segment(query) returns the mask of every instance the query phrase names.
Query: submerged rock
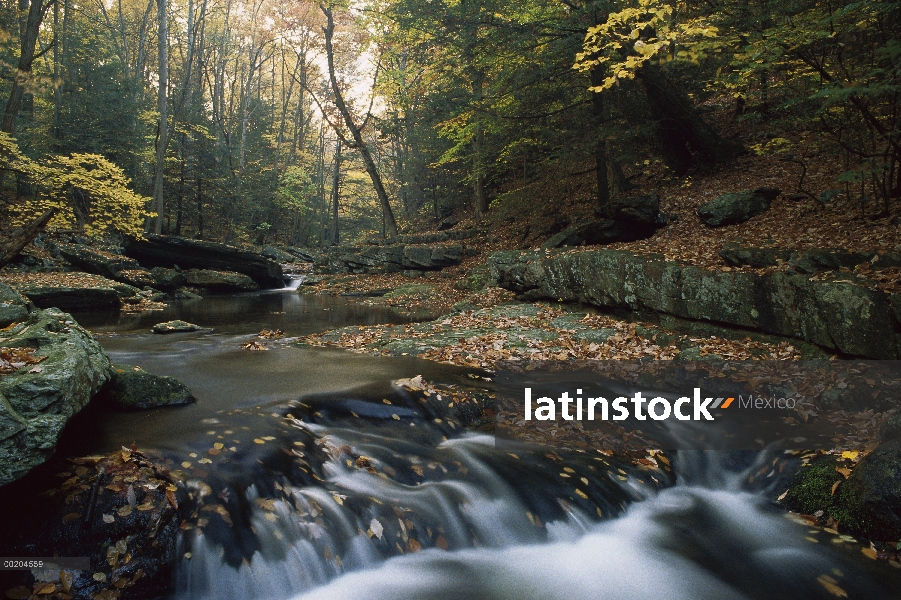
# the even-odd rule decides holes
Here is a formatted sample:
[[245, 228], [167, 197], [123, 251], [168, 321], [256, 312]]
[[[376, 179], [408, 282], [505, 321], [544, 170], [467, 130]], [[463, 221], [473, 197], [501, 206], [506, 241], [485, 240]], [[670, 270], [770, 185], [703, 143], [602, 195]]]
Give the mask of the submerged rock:
[[92, 335], [73, 321], [70, 315], [55, 309], [32, 312], [26, 320], [3, 333], [2, 345], [6, 347], [33, 348], [33, 357], [45, 357], [39, 364], [26, 366], [13, 373], [0, 377], [0, 486], [24, 476], [28, 471], [47, 460], [53, 453], [60, 433], [67, 422], [87, 404], [91, 398], [110, 377], [111, 366], [108, 358]]
[[712, 227], [717, 227], [744, 222], [768, 210], [773, 200], [777, 198], [781, 192], [778, 188], [759, 187], [752, 190], [745, 190], [738, 192], [723, 194], [698, 208], [698, 215], [705, 224]]
[[195, 402], [195, 398], [187, 386], [173, 377], [155, 375], [147, 372], [137, 366], [122, 364], [114, 364], [112, 371], [112, 376], [101, 392], [102, 397], [114, 403], [124, 410], [139, 410], [167, 406], [181, 405]]
[[175, 320], [154, 325], [151, 331], [158, 334], [162, 334], [199, 331], [205, 329], [197, 325], [180, 320]]

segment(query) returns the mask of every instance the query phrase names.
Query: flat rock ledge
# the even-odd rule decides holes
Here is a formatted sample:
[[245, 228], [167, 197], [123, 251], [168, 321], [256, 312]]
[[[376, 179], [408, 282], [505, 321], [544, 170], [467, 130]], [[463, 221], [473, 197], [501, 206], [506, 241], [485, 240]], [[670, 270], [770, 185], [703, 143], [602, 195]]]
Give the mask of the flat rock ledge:
[[91, 398], [110, 377], [111, 368], [110, 361], [92, 335], [77, 324], [67, 313], [52, 308], [45, 310], [34, 310], [22, 321], [0, 332], [0, 346], [10, 348], [30, 348], [35, 358], [46, 357], [38, 363], [25, 365], [13, 373], [0, 377], [0, 486], [16, 480], [47, 460], [53, 454], [59, 436], [66, 423], [88, 403]]
[[489, 257], [490, 283], [512, 291], [529, 300], [546, 299], [583, 303], [604, 308], [652, 312], [694, 321], [740, 328], [799, 339], [843, 355], [879, 359], [901, 359], [901, 294], [889, 294], [856, 282], [852, 275], [838, 274], [832, 279], [815, 280], [806, 275], [791, 275], [780, 272], [764, 274], [714, 271], [626, 251], [601, 249], [578, 251], [507, 251], [494, 253]]

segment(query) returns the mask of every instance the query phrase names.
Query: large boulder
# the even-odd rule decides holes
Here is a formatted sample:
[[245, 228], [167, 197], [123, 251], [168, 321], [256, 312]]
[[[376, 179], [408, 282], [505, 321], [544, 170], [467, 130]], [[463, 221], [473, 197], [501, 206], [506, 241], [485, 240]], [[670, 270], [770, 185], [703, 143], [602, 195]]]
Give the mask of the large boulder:
[[71, 244], [59, 243], [54, 247], [66, 261], [79, 269], [89, 273], [97, 274], [110, 279], [119, 279], [121, 271], [136, 270], [142, 270], [141, 265], [134, 259], [78, 244]]
[[179, 270], [160, 267], [155, 267], [150, 271], [154, 281], [154, 287], [166, 291], [173, 291], [186, 285], [186, 278], [183, 272]]
[[646, 238], [652, 235], [665, 224], [665, 220], [659, 213], [660, 200], [658, 194], [646, 194], [637, 196], [621, 197], [613, 200], [611, 206], [611, 218], [604, 218], [584, 220], [550, 237], [541, 247], [546, 248], [556, 248], [564, 246], [601, 245], [617, 242], [628, 242]]
[[578, 252], [517, 251], [495, 252], [488, 261], [493, 284], [521, 294], [528, 299], [546, 299], [581, 302], [601, 307], [654, 312], [690, 320], [721, 324], [792, 337], [849, 355], [878, 359], [901, 359], [901, 294], [890, 294], [846, 280], [851, 276], [844, 274], [840, 279], [812, 280], [807, 276], [776, 272], [765, 274], [715, 271], [618, 250], [597, 249]]
[[768, 210], [773, 200], [777, 198], [782, 191], [777, 188], [759, 187], [752, 190], [745, 190], [737, 192], [723, 194], [698, 208], [698, 215], [705, 224], [712, 227], [717, 227], [744, 222]]
[[13, 323], [24, 319], [28, 314], [28, 301], [14, 289], [4, 283], [0, 283], [0, 328], [4, 328]]
[[462, 245], [454, 244], [431, 246], [408, 245], [403, 248], [402, 266], [406, 269], [428, 270], [437, 269], [452, 265], [459, 264], [462, 259], [464, 250]]
[[71, 287], [63, 285], [41, 285], [27, 284], [17, 289], [39, 308], [49, 308], [54, 307], [66, 311], [111, 310], [119, 310], [122, 305], [120, 292], [112, 286], [116, 283], [111, 281], [108, 286], [96, 287]]
[[737, 242], [726, 242], [718, 254], [727, 265], [735, 267], [749, 266], [755, 268], [763, 268], [777, 265], [780, 261], [787, 262], [793, 255], [793, 251], [784, 249], [765, 247], [749, 247]]
[[304, 262], [314, 263], [321, 258], [321, 254], [318, 252], [308, 248], [304, 248], [289, 246], [283, 250], [291, 254], [294, 258]]
[[872, 540], [894, 544], [901, 540], [901, 440], [896, 439], [883, 443], [868, 455], [861, 459], [848, 478], [838, 489], [836, 501], [837, 507], [833, 512], [834, 517], [844, 529], [853, 534]]
[[280, 263], [291, 263], [296, 261], [297, 257], [285, 251], [273, 246], [264, 246], [261, 252], [262, 256], [278, 261]]
[[5, 347], [33, 349], [33, 357], [45, 357], [41, 362], [20, 368], [17, 372], [0, 377], [0, 486], [21, 477], [52, 455], [59, 435], [68, 420], [82, 409], [109, 378], [111, 370], [110, 361], [92, 335], [77, 324], [67, 313], [54, 309], [32, 312], [25, 321], [3, 332], [1, 344]]
[[114, 364], [110, 380], [104, 387], [100, 394], [101, 397], [116, 404], [120, 408], [127, 410], [138, 410], [168, 406], [182, 405], [194, 402], [195, 398], [187, 386], [173, 377], [167, 376], [160, 376], [149, 373], [137, 366], [122, 364]]
[[282, 269], [278, 262], [259, 254], [220, 243], [187, 239], [182, 237], [147, 234], [144, 239], [130, 239], [126, 246], [126, 253], [148, 267], [174, 267], [229, 271], [247, 275], [263, 288], [283, 288]]
[[234, 292], [255, 291], [261, 287], [251, 278], [238, 272], [217, 271], [202, 269], [191, 269], [185, 272], [185, 277], [187, 285], [201, 288], [215, 292]]

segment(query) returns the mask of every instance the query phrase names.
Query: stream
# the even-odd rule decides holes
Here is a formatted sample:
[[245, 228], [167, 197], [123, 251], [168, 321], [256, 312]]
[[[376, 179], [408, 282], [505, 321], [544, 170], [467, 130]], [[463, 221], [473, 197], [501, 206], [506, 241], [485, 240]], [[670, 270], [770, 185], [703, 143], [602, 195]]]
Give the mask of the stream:
[[[566, 599], [652, 599], [897, 598], [901, 575], [885, 563], [866, 559], [857, 543], [793, 519], [743, 482], [775, 458], [772, 452], [679, 451], [674, 460], [674, 472], [652, 471], [591, 451], [538, 448], [512, 442], [498, 445], [490, 434], [468, 430], [455, 411], [390, 382], [419, 375], [443, 385], [473, 385], [480, 373], [409, 357], [382, 357], [291, 345], [290, 337], [342, 326], [409, 321], [411, 316], [330, 297], [306, 296], [288, 290], [179, 302], [160, 314], [84, 313], [75, 318], [97, 335], [114, 363], [136, 364], [152, 373], [175, 376], [193, 389], [196, 405], [137, 413], [88, 413], [77, 420], [77, 434], [65, 433], [60, 450], [70, 456], [109, 452], [131, 444], [163, 454], [182, 466], [195, 517], [178, 542], [181, 559], [173, 576], [172, 599]], [[187, 334], [151, 335], [150, 325], [177, 317], [213, 329]], [[266, 352], [239, 348], [263, 328], [284, 330], [285, 340], [265, 340]]]

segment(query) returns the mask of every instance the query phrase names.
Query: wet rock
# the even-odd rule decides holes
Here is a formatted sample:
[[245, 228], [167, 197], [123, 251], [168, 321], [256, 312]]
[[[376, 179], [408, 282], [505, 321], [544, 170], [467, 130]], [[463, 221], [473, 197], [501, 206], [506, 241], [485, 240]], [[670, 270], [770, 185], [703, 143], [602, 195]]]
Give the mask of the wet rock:
[[768, 210], [773, 200], [777, 198], [781, 192], [778, 188], [759, 187], [752, 190], [745, 190], [738, 192], [722, 194], [711, 201], [701, 206], [698, 210], [698, 215], [705, 224], [712, 227], [717, 227], [744, 222]]
[[166, 291], [171, 291], [183, 287], [186, 283], [186, 278], [183, 272], [179, 270], [160, 267], [155, 267], [150, 271], [154, 281], [154, 287]]
[[59, 435], [66, 423], [83, 408], [109, 378], [111, 369], [109, 360], [93, 336], [74, 322], [70, 315], [55, 309], [34, 311], [22, 322], [3, 333], [3, 345], [7, 347], [34, 348], [34, 357], [47, 357], [38, 364], [21, 368], [17, 372], [0, 377], [0, 486], [17, 479], [52, 456]]
[[[169, 596], [172, 572], [178, 558], [178, 541], [187, 498], [183, 485], [169, 474], [161, 459], [139, 452], [124, 449], [109, 456], [72, 459], [65, 483], [41, 496], [42, 522], [29, 523], [26, 534], [32, 541], [24, 555], [88, 557], [92, 566], [90, 571], [54, 571], [39, 573], [44, 584], [55, 583], [57, 591], [77, 600], [96, 598], [146, 598]], [[31, 573], [23, 575], [22, 583], [32, 589]]]
[[158, 334], [163, 334], [187, 332], [191, 332], [204, 330], [205, 329], [197, 325], [180, 320], [175, 320], [154, 325], [151, 331]]
[[195, 399], [187, 386], [173, 377], [167, 376], [160, 376], [148, 373], [139, 367], [125, 364], [114, 364], [112, 369], [111, 378], [100, 393], [100, 397], [114, 403], [119, 407], [125, 410], [136, 410], [193, 403]]
[[20, 294], [15, 290], [6, 284], [0, 283], [0, 329], [23, 319], [28, 315], [28, 301]]
[[145, 239], [131, 239], [126, 246], [126, 253], [146, 266], [171, 268], [175, 265], [197, 269], [230, 271], [247, 275], [262, 287], [273, 288], [283, 288], [282, 269], [278, 262], [259, 254], [224, 244], [183, 238], [175, 236], [165, 236], [148, 234]]
[[894, 544], [901, 540], [901, 440], [897, 439], [883, 443], [868, 455], [861, 459], [847, 480], [841, 484], [836, 494], [836, 508], [831, 513], [842, 529], [860, 537], [872, 540]]
[[777, 272], [765, 274], [712, 271], [624, 251], [600, 249], [571, 253], [506, 251], [493, 253], [488, 260], [492, 284], [519, 293], [527, 300], [546, 299], [581, 302], [602, 307], [654, 312], [689, 320], [729, 325], [795, 338], [850, 355], [879, 359], [901, 358], [895, 335], [901, 332], [901, 323], [896, 317], [892, 296], [865, 286], [842, 280], [811, 281], [808, 277]]
[[185, 280], [188, 285], [197, 287], [209, 290], [213, 292], [223, 292], [227, 293], [232, 292], [255, 291], [259, 289], [259, 285], [250, 277], [236, 272], [191, 269], [185, 272]]

